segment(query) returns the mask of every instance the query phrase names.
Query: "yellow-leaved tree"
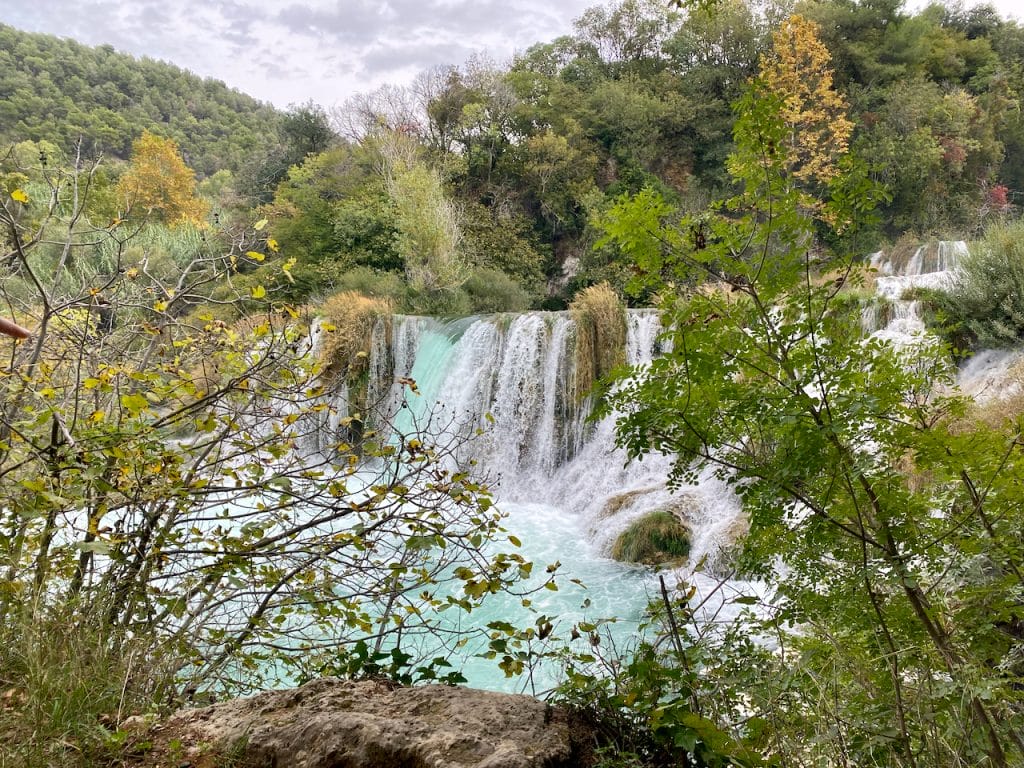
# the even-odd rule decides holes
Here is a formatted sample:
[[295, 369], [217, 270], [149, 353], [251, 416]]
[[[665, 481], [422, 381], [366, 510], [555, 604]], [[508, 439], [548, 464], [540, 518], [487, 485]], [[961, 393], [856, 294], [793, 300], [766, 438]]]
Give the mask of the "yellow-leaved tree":
[[121, 177], [118, 184], [118, 193], [129, 216], [154, 216], [171, 226], [183, 223], [202, 224], [208, 212], [208, 207], [205, 201], [196, 196], [195, 172], [187, 166], [181, 156], [177, 143], [171, 139], [162, 137], [144, 130], [142, 135], [134, 142], [130, 166]]
[[782, 100], [782, 118], [788, 128], [788, 173], [799, 182], [826, 184], [838, 174], [837, 160], [847, 152], [853, 124], [846, 116], [848, 106], [843, 95], [834, 89], [830, 53], [819, 37], [819, 28], [816, 23], [794, 13], [773, 34], [774, 49], [771, 55], [762, 56], [760, 64], [761, 78], [768, 90]]

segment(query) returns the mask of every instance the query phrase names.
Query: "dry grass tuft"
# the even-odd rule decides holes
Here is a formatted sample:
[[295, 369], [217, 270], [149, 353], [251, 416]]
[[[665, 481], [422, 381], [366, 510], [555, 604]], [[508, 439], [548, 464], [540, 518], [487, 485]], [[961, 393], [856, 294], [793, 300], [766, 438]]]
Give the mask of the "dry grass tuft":
[[320, 360], [325, 371], [351, 379], [364, 372], [368, 364], [373, 328], [380, 317], [390, 317], [392, 310], [391, 302], [384, 298], [371, 298], [350, 290], [327, 298], [320, 307], [323, 333], [319, 349]]
[[625, 362], [626, 327], [625, 308], [615, 291], [605, 282], [580, 290], [569, 307], [576, 325], [577, 331], [576, 360], [576, 394], [581, 397], [586, 395], [596, 381], [607, 375], [617, 366]]
[[1008, 394], [986, 398], [980, 402], [976, 402], [968, 410], [963, 421], [968, 428], [973, 424], [981, 423], [995, 429], [1001, 429], [1018, 422], [1024, 414], [1024, 359], [1018, 361], [1009, 368], [1003, 380], [1002, 389]]

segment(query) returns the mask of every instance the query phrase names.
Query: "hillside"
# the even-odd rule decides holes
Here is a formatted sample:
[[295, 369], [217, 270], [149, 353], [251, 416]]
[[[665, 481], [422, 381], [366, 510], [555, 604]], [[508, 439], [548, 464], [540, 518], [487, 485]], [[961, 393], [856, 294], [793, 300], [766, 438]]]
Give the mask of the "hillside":
[[109, 45], [94, 47], [49, 35], [28, 33], [0, 24], [0, 122], [0, 144], [31, 140], [48, 140], [67, 150], [81, 137], [87, 150], [127, 160], [132, 142], [144, 128], [177, 141], [188, 163], [202, 177], [223, 169], [239, 171], [252, 155], [270, 144], [277, 144], [283, 113], [214, 79], [205, 79], [165, 62], [118, 53]]

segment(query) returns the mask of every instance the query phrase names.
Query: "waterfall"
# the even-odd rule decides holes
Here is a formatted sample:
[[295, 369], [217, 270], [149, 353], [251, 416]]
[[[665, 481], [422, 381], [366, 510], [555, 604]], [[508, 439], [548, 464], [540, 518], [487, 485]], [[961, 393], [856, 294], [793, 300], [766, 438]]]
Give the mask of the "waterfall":
[[[670, 491], [665, 484], [672, 458], [655, 454], [633, 462], [615, 444], [615, 416], [594, 422], [588, 418], [594, 402], [578, 395], [577, 327], [569, 312], [529, 312], [520, 314], [473, 317], [447, 321], [423, 317], [395, 316], [388, 326], [379, 322], [371, 340], [369, 401], [381, 403], [381, 411], [399, 434], [431, 429], [467, 441], [456, 458], [474, 464], [491, 482], [500, 505], [542, 505], [574, 519], [597, 553], [607, 553], [618, 534], [640, 515], [655, 510], [671, 510], [691, 528], [693, 561], [713, 571], [722, 563], [721, 550], [730, 546], [744, 526], [740, 506], [729, 488], [709, 472], [694, 485]], [[644, 367], [665, 350], [658, 311], [628, 310], [625, 360], [642, 375]], [[338, 389], [331, 402], [341, 405], [348, 397]]]
[[[967, 244], [961, 241], [941, 241], [933, 245], [922, 245], [902, 264], [899, 259], [887, 258], [882, 251], [870, 256], [870, 266], [878, 272], [876, 280], [876, 294], [878, 301], [865, 308], [862, 314], [862, 325], [867, 332], [896, 346], [906, 346], [918, 343], [925, 330], [925, 325], [920, 315], [919, 301], [903, 299], [905, 294], [915, 288], [947, 289], [956, 283], [960, 261], [967, 253]], [[888, 309], [888, 321], [882, 326], [882, 313], [879, 301]]]
[[[916, 344], [926, 337], [925, 325], [920, 315], [919, 301], [903, 299], [905, 292], [918, 287], [947, 290], [953, 287], [959, 279], [962, 260], [969, 252], [964, 241], [940, 241], [936, 244], [919, 246], [902, 265], [899, 259], [888, 258], [881, 252], [870, 255], [870, 265], [879, 272], [876, 282], [877, 301], [864, 307], [861, 323], [867, 333], [899, 346]], [[1016, 396], [1024, 389], [1024, 350], [982, 350], [965, 362], [958, 371], [956, 382], [962, 392], [980, 402]], [[888, 321], [882, 325], [882, 312], [878, 302], [883, 302], [888, 310]]]

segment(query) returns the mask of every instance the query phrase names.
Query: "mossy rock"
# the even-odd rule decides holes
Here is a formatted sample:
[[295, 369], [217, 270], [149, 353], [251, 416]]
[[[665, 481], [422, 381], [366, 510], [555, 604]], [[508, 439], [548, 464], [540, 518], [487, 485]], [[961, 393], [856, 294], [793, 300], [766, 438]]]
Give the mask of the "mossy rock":
[[687, 558], [691, 548], [689, 530], [675, 515], [667, 511], [654, 511], [646, 514], [636, 520], [618, 536], [612, 547], [611, 556], [618, 561], [654, 565], [680, 562]]

